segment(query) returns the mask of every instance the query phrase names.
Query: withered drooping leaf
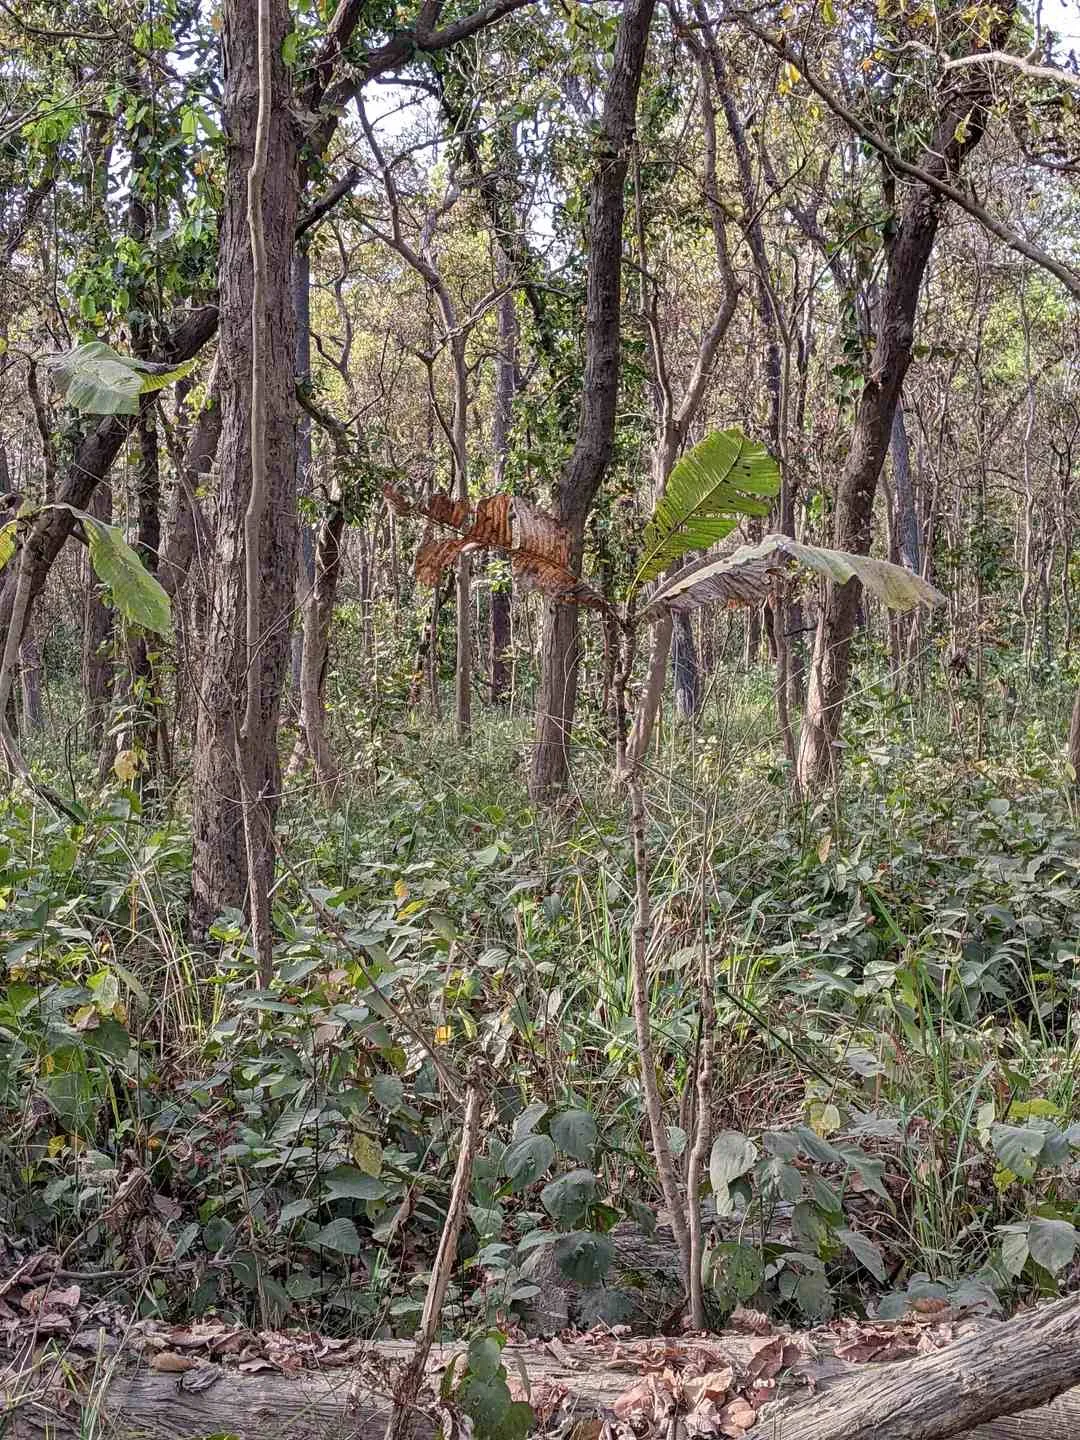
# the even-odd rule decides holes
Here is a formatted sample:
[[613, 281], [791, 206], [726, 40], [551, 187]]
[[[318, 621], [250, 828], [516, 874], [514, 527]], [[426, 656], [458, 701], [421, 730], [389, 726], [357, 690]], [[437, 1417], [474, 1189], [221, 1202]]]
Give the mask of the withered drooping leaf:
[[608, 610], [608, 603], [603, 596], [586, 582], [575, 576], [571, 571], [544, 558], [525, 552], [513, 552], [511, 566], [513, 578], [522, 592], [536, 591], [556, 600], [602, 610]]
[[510, 554], [514, 579], [522, 591], [536, 591], [557, 600], [607, 610], [609, 606], [603, 596], [570, 570], [570, 535], [556, 519], [529, 502], [506, 492], [483, 498], [475, 509], [441, 494], [415, 502], [391, 485], [383, 486], [387, 502], [399, 515], [417, 515], [459, 532], [454, 538], [425, 538], [417, 553], [415, 571], [420, 582], [434, 587], [447, 568], [464, 552], [493, 548]]
[[436, 586], [445, 570], [454, 563], [467, 544], [461, 537], [448, 537], [438, 540], [427, 540], [422, 543], [416, 554], [415, 567], [416, 576], [422, 583], [432, 587]]
[[752, 604], [765, 598], [775, 586], [801, 569], [810, 571], [842, 585], [857, 577], [868, 592], [892, 610], [910, 610], [920, 604], [935, 606], [945, 598], [925, 580], [904, 567], [868, 556], [801, 544], [784, 535], [771, 534], [755, 545], [743, 545], [730, 554], [708, 558], [664, 580], [649, 598], [638, 617], [644, 621], [656, 621], [663, 613], [689, 611], [713, 601], [731, 604]]
[[467, 533], [468, 544], [481, 548], [512, 549], [514, 544], [512, 531], [511, 512], [512, 506], [519, 504], [507, 492], [483, 498], [477, 503], [472, 524]]

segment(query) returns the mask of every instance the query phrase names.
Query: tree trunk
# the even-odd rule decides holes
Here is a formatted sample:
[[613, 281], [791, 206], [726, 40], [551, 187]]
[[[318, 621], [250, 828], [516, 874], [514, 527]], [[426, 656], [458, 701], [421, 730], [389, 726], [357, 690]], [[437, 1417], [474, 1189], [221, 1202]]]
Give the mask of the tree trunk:
[[[517, 387], [517, 362], [518, 328], [515, 297], [509, 289], [498, 304], [498, 348], [495, 379], [495, 402], [492, 426], [493, 486], [496, 491], [504, 488], [515, 392]], [[505, 704], [510, 686], [509, 646], [511, 639], [511, 592], [508, 586], [499, 584], [492, 587], [489, 620], [489, 679], [492, 704]], [[496, 239], [496, 267], [499, 278], [504, 284], [509, 278], [509, 264]]]
[[[749, 1433], [764, 1440], [1028, 1440], [1073, 1440], [1080, 1425], [1080, 1309], [1072, 1296], [1001, 1322], [958, 1322], [959, 1337], [935, 1351], [895, 1362], [855, 1363], [835, 1357], [836, 1332], [810, 1331], [808, 1354], [798, 1344], [798, 1333], [759, 1337], [724, 1334], [677, 1342], [677, 1348], [696, 1364], [691, 1373], [730, 1365], [737, 1377], [778, 1340], [795, 1355], [779, 1376], [777, 1395]], [[9, 1405], [13, 1440], [37, 1440], [44, 1420], [50, 1432], [65, 1438], [84, 1434], [91, 1417], [105, 1416], [112, 1435], [154, 1440], [226, 1432], [247, 1440], [383, 1440], [393, 1403], [390, 1386], [372, 1379], [389, 1366], [408, 1364], [416, 1352], [411, 1340], [373, 1344], [363, 1366], [281, 1373], [245, 1374], [211, 1363], [220, 1375], [210, 1387], [182, 1387], [174, 1376], [142, 1368], [132, 1375], [117, 1364], [86, 1406], [48, 1409], [48, 1399]], [[624, 1339], [616, 1346], [568, 1341], [556, 1347], [507, 1344], [501, 1357], [509, 1375], [526, 1374], [533, 1393], [565, 1393], [567, 1409], [584, 1424], [609, 1411], [638, 1383], [656, 1341]], [[465, 1346], [453, 1343], [432, 1349], [428, 1369], [432, 1403], [420, 1406], [417, 1432], [426, 1437], [434, 1432], [435, 1397], [453, 1356], [459, 1368]]]
[[[310, 259], [306, 246], [297, 250], [294, 260], [294, 300], [296, 324], [296, 376], [299, 386], [309, 386], [311, 376], [310, 281]], [[313, 527], [303, 519], [299, 524], [300, 545], [297, 608], [303, 615], [308, 597], [315, 584], [315, 545]], [[312, 462], [312, 419], [302, 408], [298, 416], [297, 439], [297, 494], [302, 498], [310, 493]], [[294, 696], [299, 697], [300, 691], [306, 623], [295, 628], [292, 641], [291, 680]], [[303, 733], [302, 726], [297, 738]]]
[[1072, 769], [1072, 781], [1074, 790], [1080, 794], [1080, 690], [1078, 690], [1075, 698], [1071, 716], [1068, 738], [1068, 759]]
[[[81, 559], [85, 582], [85, 598], [83, 607], [81, 677], [87, 724], [88, 742], [92, 748], [100, 748], [103, 739], [110, 692], [110, 679], [112, 667], [111, 643], [113, 632], [113, 612], [104, 602], [100, 585], [86, 555]], [[110, 524], [112, 516], [111, 490], [108, 485], [100, 485], [90, 498], [87, 508], [97, 519]]]
[[[580, 574], [584, 550], [585, 523], [609, 462], [613, 448], [620, 367], [621, 272], [625, 181], [633, 138], [638, 94], [655, 0], [626, 0], [619, 21], [613, 65], [597, 145], [599, 159], [591, 187], [589, 210], [587, 296], [585, 328], [585, 370], [577, 439], [556, 497], [557, 518], [567, 527], [571, 538], [570, 564]], [[580, 655], [578, 613], [574, 606], [547, 602], [530, 789], [535, 798], [548, 798], [566, 782], [569, 774], [569, 750], [575, 709]]]
[[[222, 405], [221, 474], [215, 518], [211, 605], [206, 632], [193, 778], [193, 882], [191, 925], [194, 936], [203, 937], [224, 907], [242, 907], [249, 884], [236, 745], [244, 709], [247, 665], [244, 519], [253, 483], [251, 450], [253, 265], [248, 231], [247, 182], [254, 152], [259, 72], [254, 6], [241, 0], [226, 0], [224, 24], [226, 79], [223, 105], [228, 156], [219, 259], [221, 334], [219, 358]], [[289, 651], [290, 618], [295, 596], [296, 541], [295, 338], [292, 283], [293, 244], [298, 206], [298, 127], [289, 107], [289, 73], [280, 56], [290, 20], [286, 0], [270, 0], [272, 77], [268, 151], [262, 197], [265, 237], [266, 363], [261, 377], [266, 401], [266, 492], [259, 534], [261, 592], [258, 617], [260, 690], [250, 729], [245, 736], [249, 792], [266, 807], [256, 831], [253, 858], [262, 873], [255, 880], [268, 888], [273, 867], [272, 832], [279, 797], [278, 716]]]
[[[924, 182], [912, 184], [888, 255], [887, 276], [880, 302], [876, 346], [860, 399], [851, 446], [838, 487], [836, 541], [837, 547], [866, 555], [871, 550], [873, 505], [879, 476], [891, 440], [894, 417], [912, 352], [916, 306], [945, 201]], [[805, 790], [821, 789], [836, 773], [838, 742], [851, 662], [851, 647], [861, 600], [861, 587], [855, 579], [844, 586], [829, 582], [816, 633], [813, 662], [798, 754], [798, 779]], [[922, 157], [922, 167], [940, 179], [956, 179], [964, 160], [983, 137], [992, 80], [985, 66], [958, 71], [942, 98], [935, 142]], [[1009, 5], [995, 24], [991, 44], [1003, 44], [1012, 25], [1013, 6]]]

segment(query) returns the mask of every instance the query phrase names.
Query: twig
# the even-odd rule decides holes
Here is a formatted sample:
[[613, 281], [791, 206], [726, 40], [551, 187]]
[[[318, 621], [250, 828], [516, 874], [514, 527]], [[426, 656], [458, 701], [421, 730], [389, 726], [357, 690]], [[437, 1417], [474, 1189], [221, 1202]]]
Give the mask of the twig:
[[436, 1256], [426, 1297], [414, 1354], [404, 1369], [395, 1388], [394, 1401], [385, 1434], [385, 1440], [409, 1440], [414, 1426], [416, 1402], [438, 1326], [456, 1256], [468, 1197], [475, 1154], [479, 1143], [482, 1094], [478, 1086], [470, 1085], [467, 1095], [460, 1150], [451, 1190], [448, 1212]]

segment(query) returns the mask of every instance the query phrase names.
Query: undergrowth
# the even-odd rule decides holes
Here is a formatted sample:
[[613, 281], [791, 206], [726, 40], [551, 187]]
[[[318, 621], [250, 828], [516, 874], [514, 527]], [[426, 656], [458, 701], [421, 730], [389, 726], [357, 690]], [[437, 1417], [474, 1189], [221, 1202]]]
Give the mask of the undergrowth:
[[[305, 779], [290, 790], [281, 817], [282, 866], [273, 900], [278, 942], [274, 988], [259, 992], [242, 916], [221, 916], [212, 951], [184, 940], [191, 846], [170, 808], [143, 815], [135, 791], [56, 763], [56, 783], [75, 782], [86, 818], [77, 826], [19, 794], [0, 799], [0, 899], [4, 938], [0, 1018], [0, 1224], [10, 1259], [48, 1248], [69, 1273], [143, 1314], [182, 1319], [210, 1312], [265, 1325], [304, 1324], [347, 1333], [407, 1333], [415, 1326], [445, 1205], [460, 1115], [423, 1046], [399, 1022], [403, 1009], [441, 1052], [488, 1087], [488, 1121], [448, 1323], [505, 1322], [534, 1298], [536, 1257], [550, 1247], [565, 1272], [606, 1298], [598, 1313], [621, 1316], [610, 1231], [620, 1220], [651, 1228], [657, 1193], [646, 1146], [628, 972], [633, 876], [623, 804], [585, 727], [573, 793], [550, 814], [532, 808], [523, 790], [525, 723], [486, 717], [466, 753], [416, 716], [357, 751], [338, 811], [322, 811]], [[841, 1308], [896, 1313], [916, 1293], [997, 1303], [1071, 1284], [1077, 1239], [1076, 1010], [1080, 843], [1060, 756], [1062, 696], [1030, 694], [1030, 719], [1010, 726], [992, 716], [994, 764], [978, 761], [964, 709], [958, 734], [938, 693], [916, 706], [870, 684], [851, 703], [843, 793], [828, 804], [792, 805], [774, 743], [767, 676], [721, 681], [697, 730], [667, 729], [649, 775], [652, 1010], [673, 1148], [683, 1154], [694, 1119], [689, 1077], [701, 1044], [713, 1044], [713, 1203], [736, 1218], [707, 1261], [717, 1315], [747, 1301], [790, 1318], [816, 1318]], [[715, 956], [717, 1033], [700, 1034], [701, 949]]]

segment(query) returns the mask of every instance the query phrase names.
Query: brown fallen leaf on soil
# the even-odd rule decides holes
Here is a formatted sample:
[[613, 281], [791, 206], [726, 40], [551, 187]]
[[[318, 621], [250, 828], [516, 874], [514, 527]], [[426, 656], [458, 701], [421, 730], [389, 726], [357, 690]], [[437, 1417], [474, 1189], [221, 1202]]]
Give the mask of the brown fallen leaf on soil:
[[179, 1374], [194, 1368], [199, 1362], [190, 1355], [183, 1355], [173, 1351], [161, 1351], [152, 1356], [149, 1363], [152, 1370], [161, 1373]]
[[718, 1416], [718, 1432], [726, 1437], [739, 1437], [745, 1434], [757, 1424], [757, 1414], [753, 1407], [741, 1398], [736, 1398], [727, 1404]]
[[728, 1319], [727, 1328], [737, 1333], [745, 1333], [769, 1336], [775, 1333], [775, 1326], [769, 1317], [762, 1312], [737, 1306]]

